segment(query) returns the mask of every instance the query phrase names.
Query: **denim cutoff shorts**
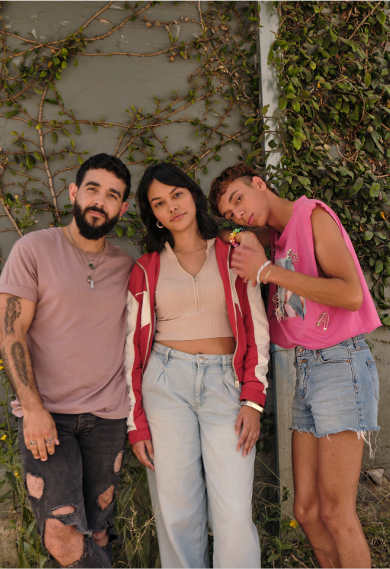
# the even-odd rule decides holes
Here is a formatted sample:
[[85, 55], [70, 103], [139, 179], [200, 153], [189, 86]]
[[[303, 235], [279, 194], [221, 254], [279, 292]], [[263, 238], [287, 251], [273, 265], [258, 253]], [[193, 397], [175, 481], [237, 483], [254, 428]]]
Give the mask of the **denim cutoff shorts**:
[[295, 348], [295, 365], [297, 373], [296, 387], [292, 410], [292, 425], [289, 429], [312, 433], [319, 438], [344, 431], [354, 431], [364, 438], [366, 432], [379, 430], [377, 423], [379, 392], [379, 381], [376, 366], [369, 348], [362, 335], [358, 335], [328, 348], [312, 350], [299, 346]]

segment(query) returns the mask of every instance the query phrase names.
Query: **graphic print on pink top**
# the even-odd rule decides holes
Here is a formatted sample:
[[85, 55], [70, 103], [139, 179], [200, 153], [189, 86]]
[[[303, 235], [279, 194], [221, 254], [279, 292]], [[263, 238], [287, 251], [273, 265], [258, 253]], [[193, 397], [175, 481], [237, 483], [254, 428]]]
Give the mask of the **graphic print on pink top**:
[[[303, 320], [306, 313], [306, 303], [304, 298], [282, 287], [278, 287], [277, 290], [272, 299], [275, 306], [275, 315], [278, 321], [285, 320], [292, 317], [299, 317]], [[288, 250], [285, 258], [275, 260], [275, 264], [285, 269], [295, 272], [294, 264], [299, 260], [297, 254], [291, 250]]]
[[363, 302], [359, 310], [355, 311], [323, 305], [303, 298], [270, 282], [268, 309], [271, 342], [289, 350], [299, 345], [311, 350], [329, 347], [358, 334], [368, 333], [382, 325], [380, 321], [351, 241], [341, 222], [335, 213], [325, 204], [319, 200], [309, 199], [303, 196], [294, 203], [293, 213], [282, 234], [271, 229], [271, 258], [275, 264], [289, 270], [315, 277], [319, 276], [315, 255], [311, 219], [312, 212], [317, 205], [321, 206], [336, 222], [355, 263], [363, 293]]

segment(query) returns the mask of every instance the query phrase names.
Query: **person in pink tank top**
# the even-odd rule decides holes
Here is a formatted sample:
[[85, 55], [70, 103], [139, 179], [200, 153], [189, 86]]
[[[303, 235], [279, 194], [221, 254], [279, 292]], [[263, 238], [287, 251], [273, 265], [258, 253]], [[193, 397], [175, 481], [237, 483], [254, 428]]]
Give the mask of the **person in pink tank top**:
[[[287, 349], [294, 348], [297, 377], [292, 413], [292, 447], [295, 502], [294, 515], [305, 531], [321, 567], [371, 567], [371, 556], [356, 511], [356, 498], [362, 460], [364, 441], [369, 442], [370, 431], [379, 431], [377, 422], [379, 382], [375, 363], [363, 335], [377, 328], [381, 324], [351, 241], [336, 214], [323, 202], [303, 197], [293, 202], [278, 197], [256, 173], [244, 164], [238, 164], [224, 170], [212, 183], [210, 195], [211, 207], [214, 213], [253, 231], [238, 232], [230, 238], [239, 243], [232, 256], [232, 265], [236, 274], [253, 284], [269, 283], [269, 298], [268, 313], [271, 341]], [[265, 248], [271, 250], [270, 259], [265, 255]], [[229, 239], [227, 231], [221, 238]]]

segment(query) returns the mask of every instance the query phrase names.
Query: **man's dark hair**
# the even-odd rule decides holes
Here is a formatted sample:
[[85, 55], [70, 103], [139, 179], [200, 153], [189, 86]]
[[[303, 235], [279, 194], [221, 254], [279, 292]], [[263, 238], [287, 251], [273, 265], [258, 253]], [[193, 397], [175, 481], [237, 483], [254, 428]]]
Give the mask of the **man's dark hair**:
[[128, 199], [130, 193], [131, 183], [131, 177], [128, 169], [118, 157], [102, 153], [92, 156], [82, 164], [77, 173], [76, 178], [76, 185], [80, 187], [88, 170], [95, 169], [103, 169], [114, 174], [119, 179], [123, 181], [126, 185], [123, 200], [124, 201]]
[[[233, 183], [237, 179], [241, 179], [246, 185], [250, 186], [252, 182], [253, 177], [256, 176], [262, 177], [252, 168], [241, 162], [223, 170], [219, 175], [219, 176], [212, 180], [209, 198], [211, 211], [217, 216], [221, 217], [218, 207], [221, 198], [226, 192], [229, 185]], [[266, 185], [269, 190], [277, 195], [277, 191], [271, 187], [267, 182]]]
[[152, 252], [156, 251], [160, 253], [163, 250], [166, 240], [173, 249], [174, 241], [172, 235], [168, 229], [164, 227], [160, 229], [156, 225], [157, 220], [154, 214], [148, 198], [148, 191], [154, 179], [165, 185], [188, 189], [191, 193], [197, 208], [196, 215], [198, 227], [198, 233], [202, 239], [211, 239], [216, 237], [218, 233], [218, 227], [217, 223], [208, 213], [208, 207], [207, 198], [197, 183], [192, 179], [176, 165], [171, 163], [161, 163], [149, 166], [145, 171], [139, 184], [136, 195], [140, 216], [147, 229], [147, 232], [140, 244], [145, 245], [148, 252]]

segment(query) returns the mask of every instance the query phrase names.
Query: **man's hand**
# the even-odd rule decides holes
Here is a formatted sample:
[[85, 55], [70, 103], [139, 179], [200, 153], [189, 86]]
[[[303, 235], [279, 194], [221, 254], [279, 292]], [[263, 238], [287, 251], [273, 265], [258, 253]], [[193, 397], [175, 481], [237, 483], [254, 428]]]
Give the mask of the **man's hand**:
[[241, 244], [233, 250], [231, 265], [235, 273], [246, 281], [252, 280], [252, 285], [256, 286], [257, 273], [259, 269], [267, 260], [264, 249], [254, 234], [250, 232], [239, 232], [236, 236], [236, 241]]
[[[237, 447], [238, 452], [243, 445], [242, 453], [245, 458], [251, 451], [259, 436], [260, 430], [260, 412], [248, 406], [242, 406], [238, 414], [235, 426], [237, 436], [240, 436]], [[241, 431], [241, 437], [240, 434], [240, 429]]]
[[[24, 438], [25, 444], [28, 450], [32, 452], [34, 458], [44, 461], [48, 460], [47, 454], [54, 454], [55, 450], [55, 445], [59, 445], [58, 435], [55, 423], [50, 413], [46, 409], [42, 408], [41, 409], [32, 411], [30, 410], [24, 410], [23, 424]], [[32, 442], [37, 444], [29, 444]]]
[[134, 453], [140, 462], [142, 464], [153, 471], [156, 471], [153, 464], [148, 458], [147, 453], [152, 461], [154, 456], [153, 449], [151, 440], [145, 440], [143, 441], [139, 441], [132, 444], [132, 449]]

